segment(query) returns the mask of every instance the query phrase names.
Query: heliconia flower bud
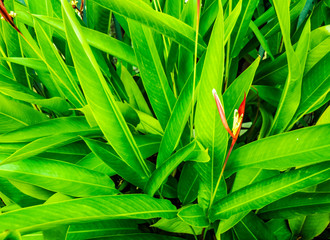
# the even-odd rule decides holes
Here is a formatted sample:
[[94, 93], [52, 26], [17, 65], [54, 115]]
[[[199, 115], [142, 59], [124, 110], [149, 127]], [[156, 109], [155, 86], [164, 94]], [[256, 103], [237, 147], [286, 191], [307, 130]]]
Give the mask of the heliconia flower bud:
[[212, 92], [216, 102], [220, 117], [223, 125], [227, 131], [232, 137], [235, 141], [236, 141], [239, 135], [240, 130], [242, 125], [244, 115], [246, 99], [246, 95], [244, 92], [244, 98], [238, 110], [236, 109], [235, 108], [234, 115], [234, 120], [233, 124], [232, 131], [230, 129], [227, 122], [225, 115], [224, 109], [219, 98], [215, 89], [213, 89]]
[[227, 131], [233, 138], [235, 137], [231, 130], [230, 129], [227, 122], [225, 114], [224, 109], [219, 98], [215, 89], [213, 89], [212, 92], [216, 102], [220, 117], [223, 125]]
[[233, 133], [229, 128], [225, 115], [223, 106], [222, 105], [215, 89], [213, 89], [212, 92], [214, 96], [220, 116], [222, 122], [224, 126], [227, 131], [232, 137], [232, 141], [225, 160], [221, 170], [219, 178], [215, 188], [215, 192], [217, 192], [218, 187], [220, 184], [227, 162], [239, 135], [240, 130], [242, 125], [244, 115], [246, 99], [246, 95], [244, 92], [244, 98], [238, 109], [239, 110], [235, 109], [234, 114]]

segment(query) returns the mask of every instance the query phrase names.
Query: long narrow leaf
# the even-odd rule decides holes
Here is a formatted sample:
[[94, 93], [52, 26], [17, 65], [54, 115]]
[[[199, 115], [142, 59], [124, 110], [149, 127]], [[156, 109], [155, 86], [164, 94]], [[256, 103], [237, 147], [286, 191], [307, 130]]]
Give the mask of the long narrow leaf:
[[327, 162], [321, 163], [298, 169], [282, 174], [248, 186], [230, 194], [220, 200], [214, 205], [210, 211], [210, 218], [213, 222], [218, 219], [228, 218], [233, 214], [249, 210], [260, 208], [274, 201], [282, 198], [303, 189], [323, 182], [328, 179], [330, 172], [330, 163], [328, 160]]
[[325, 213], [329, 213], [330, 207], [330, 193], [307, 193], [299, 192], [301, 193], [296, 193], [287, 197], [274, 202], [261, 209], [258, 213], [258, 215], [265, 219], [278, 218], [292, 218], [295, 216], [300, 216], [316, 214]]
[[[229, 175], [243, 168], [251, 167], [270, 169], [277, 169], [279, 170], [297, 166], [301, 166], [328, 160], [330, 158], [330, 154], [329, 150], [330, 142], [329, 136], [330, 132], [329, 124], [316, 126], [301, 129], [286, 133], [266, 138], [253, 142], [235, 150], [229, 158], [228, 165], [226, 169], [227, 174]], [[315, 139], [312, 142], [311, 139]]]
[[[95, 0], [96, 3], [119, 14], [130, 19], [135, 20], [140, 23], [144, 24], [169, 37], [176, 41], [184, 47], [193, 52], [195, 47], [195, 31], [188, 25], [173, 17], [166, 14], [154, 11], [151, 7], [144, 2], [140, 0], [128, 0], [124, 1], [118, 0]], [[198, 52], [200, 56], [205, 49], [205, 45], [204, 41], [200, 37], [198, 43]]]
[[30, 159], [26, 159], [18, 162], [5, 164], [0, 166], [0, 174], [1, 176], [9, 179], [31, 184], [56, 192], [61, 192], [68, 195], [79, 197], [107, 194], [115, 194], [118, 192], [110, 178], [104, 174], [71, 164], [63, 162], [50, 160]]
[[67, 1], [61, 0], [63, 13], [65, 29], [70, 49], [77, 72], [78, 77], [84, 91], [87, 101], [90, 106], [96, 121], [107, 139], [118, 154], [119, 156], [132, 164], [137, 171], [147, 176], [149, 175], [149, 171], [139, 150], [127, 125], [115, 102], [114, 98], [103, 76], [91, 50], [85, 38], [84, 37], [78, 22], [71, 7]]
[[[99, 220], [118, 219], [125, 219], [129, 218], [138, 219], [147, 219], [160, 217], [171, 218], [176, 215], [176, 208], [167, 200], [163, 200], [152, 198], [148, 196], [140, 194], [134, 194], [130, 195], [101, 196], [77, 199], [62, 202], [39, 205], [33, 207], [20, 209], [20, 210], [0, 215], [0, 220], [3, 224], [0, 227], [0, 232], [4, 231], [7, 229], [14, 229], [18, 230], [22, 233], [34, 232], [51, 228], [57, 225], [65, 224], [78, 223], [82, 221], [87, 222], [91, 222]], [[62, 214], [56, 214], [60, 212]]]
[[209, 149], [210, 162], [201, 164], [198, 164], [200, 168], [198, 170], [204, 186], [206, 196], [204, 196], [205, 201], [203, 204], [205, 208], [212, 203], [217, 193], [216, 189], [219, 185], [219, 176], [226, 152], [227, 144], [227, 133], [222, 125], [218, 114], [217, 109], [212, 93], [212, 89], [216, 89], [220, 93], [222, 88], [224, 65], [224, 37], [223, 14], [221, 7], [214, 26], [206, 54], [205, 59], [204, 66], [201, 77], [196, 112], [196, 118], [195, 122], [196, 134], [197, 139], [204, 145], [204, 147]]
[[129, 21], [130, 31], [132, 37], [133, 47], [139, 63], [138, 65], [140, 69], [143, 83], [154, 111], [163, 129], [165, 128], [173, 110], [174, 105], [176, 100], [173, 93], [170, 88], [167, 79], [165, 72], [162, 66], [161, 60], [159, 56], [151, 30], [146, 27], [140, 25], [133, 21]]
[[155, 170], [152, 174], [147, 183], [146, 187], [146, 191], [149, 195], [153, 196], [162, 184], [175, 168], [183, 161], [187, 158], [189, 154], [193, 151], [196, 146], [196, 142], [195, 141], [181, 149], [168, 159]]
[[[274, 6], [276, 11], [281, 29], [283, 36], [283, 40], [286, 50], [287, 54], [288, 66], [288, 74], [282, 93], [281, 97], [274, 119], [270, 134], [276, 134], [282, 132], [287, 126], [293, 117], [298, 107], [300, 101], [301, 95], [301, 83], [303, 72], [301, 68], [301, 64], [296, 53], [293, 49], [291, 42], [290, 35], [290, 11], [289, 9], [290, 1], [283, 2], [277, 0], [273, 0]], [[307, 54], [308, 46], [306, 50]]]

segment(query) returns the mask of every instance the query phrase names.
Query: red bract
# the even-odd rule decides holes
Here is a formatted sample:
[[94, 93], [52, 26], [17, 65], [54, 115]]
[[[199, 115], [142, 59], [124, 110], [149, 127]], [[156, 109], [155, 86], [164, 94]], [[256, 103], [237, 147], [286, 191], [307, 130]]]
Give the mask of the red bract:
[[197, 0], [197, 21], [199, 21], [200, 15], [200, 0]]
[[234, 121], [232, 130], [230, 130], [230, 129], [227, 122], [225, 114], [224, 109], [219, 98], [215, 89], [213, 89], [212, 93], [213, 93], [217, 106], [221, 120], [223, 124], [223, 125], [229, 134], [232, 136], [233, 140], [235, 140], [236, 141], [239, 135], [239, 134], [243, 120], [245, 108], [246, 99], [246, 95], [244, 92], [244, 98], [238, 110], [235, 110], [234, 115]]
[[236, 108], [234, 114], [234, 119], [232, 131], [230, 129], [227, 122], [225, 115], [224, 109], [219, 98], [215, 89], [213, 89], [212, 93], [213, 93], [217, 106], [220, 116], [223, 125], [227, 131], [232, 137], [232, 142], [226, 158], [219, 178], [221, 179], [222, 176], [229, 157], [236, 142], [237, 141], [242, 124], [245, 110], [246, 99], [246, 95], [244, 92], [244, 98], [240, 105], [238, 111]]
[[13, 17], [10, 15], [14, 15], [14, 14], [12, 11], [11, 14], [9, 14], [4, 5], [2, 0], [0, 0], [0, 13], [5, 21], [7, 21], [15, 30], [21, 34], [20, 30], [18, 29], [13, 20]]
[[216, 102], [220, 117], [223, 124], [223, 125], [227, 131], [233, 138], [235, 137], [229, 127], [227, 122], [225, 114], [224, 109], [219, 98], [215, 89], [214, 88], [212, 92]]

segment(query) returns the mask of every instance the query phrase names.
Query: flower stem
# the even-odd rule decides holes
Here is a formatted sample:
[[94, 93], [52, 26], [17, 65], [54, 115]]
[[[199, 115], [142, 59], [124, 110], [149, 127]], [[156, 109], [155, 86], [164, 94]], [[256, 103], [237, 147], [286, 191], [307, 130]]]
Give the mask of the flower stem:
[[216, 195], [218, 189], [220, 185], [221, 180], [226, 166], [228, 160], [234, 146], [237, 140], [237, 138], [233, 138], [232, 141], [230, 148], [227, 154], [227, 156], [224, 163], [219, 177], [215, 188], [212, 196], [210, 202], [209, 208], [211, 208], [212, 205]]

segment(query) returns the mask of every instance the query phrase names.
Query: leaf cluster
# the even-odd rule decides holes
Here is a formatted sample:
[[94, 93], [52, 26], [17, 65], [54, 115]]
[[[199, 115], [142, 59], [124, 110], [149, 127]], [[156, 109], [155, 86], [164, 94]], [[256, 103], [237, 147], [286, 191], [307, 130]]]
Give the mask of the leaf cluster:
[[[77, 1], [53, 0], [0, 1], [0, 12], [4, 17], [0, 26], [0, 239], [28, 240], [129, 239], [147, 240], [212, 239], [279, 239], [283, 240], [323, 238], [329, 237], [325, 229], [329, 225], [330, 202], [329, 176], [330, 172], [329, 50], [330, 46], [329, 1], [289, 0], [95, 0]], [[226, 129], [232, 129], [234, 115], [246, 95], [246, 102], [243, 123], [235, 147], [223, 124], [224, 111], [228, 122]], [[212, 93], [213, 89], [217, 90], [223, 113], [221, 119]]]

